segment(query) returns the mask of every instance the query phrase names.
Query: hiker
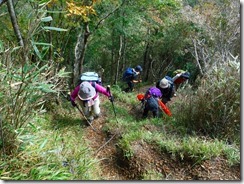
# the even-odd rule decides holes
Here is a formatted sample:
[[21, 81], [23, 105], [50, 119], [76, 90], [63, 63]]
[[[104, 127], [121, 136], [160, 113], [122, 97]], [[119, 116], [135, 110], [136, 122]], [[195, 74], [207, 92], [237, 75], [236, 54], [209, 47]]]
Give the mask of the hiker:
[[76, 100], [82, 108], [85, 115], [91, 123], [94, 119], [94, 118], [98, 118], [100, 114], [100, 104], [99, 93], [101, 93], [109, 98], [110, 101], [113, 102], [113, 97], [110, 93], [109, 91], [108, 91], [102, 86], [94, 82], [90, 82], [84, 81], [74, 89], [70, 96], [71, 102], [71, 103], [74, 107], [78, 104], [75, 103]]
[[127, 83], [128, 87], [123, 91], [127, 92], [132, 92], [134, 89], [134, 84], [142, 81], [140, 80], [138, 80], [137, 77], [141, 74], [142, 70], [142, 67], [139, 65], [134, 68], [130, 68], [130, 67], [126, 69], [123, 75], [123, 80]]
[[179, 87], [180, 85], [181, 84], [185, 82], [189, 79], [190, 75], [190, 73], [186, 71], [179, 69], [175, 71], [172, 73], [176, 76], [173, 77], [173, 81], [175, 86], [175, 90], [176, 92]]
[[171, 77], [167, 76], [165, 76], [165, 77], [157, 82], [156, 85], [157, 88], [160, 89], [160, 90], [162, 94], [162, 98], [161, 98], [163, 103], [165, 104], [169, 101], [171, 101], [171, 98], [174, 96], [175, 92], [173, 80]]
[[146, 92], [142, 101], [144, 104], [143, 118], [146, 118], [148, 116], [148, 112], [151, 111], [153, 115], [154, 118], [158, 117], [159, 113], [159, 110], [158, 99], [159, 101], [162, 95], [161, 90], [156, 87], [150, 87]]

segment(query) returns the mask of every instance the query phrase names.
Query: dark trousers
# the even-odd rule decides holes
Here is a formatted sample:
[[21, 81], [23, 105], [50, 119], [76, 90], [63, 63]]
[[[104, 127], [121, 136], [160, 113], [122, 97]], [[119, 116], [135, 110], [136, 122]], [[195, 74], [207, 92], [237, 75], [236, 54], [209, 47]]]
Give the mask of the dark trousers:
[[151, 97], [150, 96], [147, 100], [146, 98], [145, 105], [143, 115], [143, 116], [145, 119], [148, 115], [149, 111], [151, 111], [153, 115], [153, 117], [158, 117], [158, 109], [159, 109], [157, 100], [155, 98]]
[[124, 90], [127, 92], [129, 92], [133, 91], [134, 87], [134, 83], [132, 81], [128, 81], [127, 83], [128, 87]]

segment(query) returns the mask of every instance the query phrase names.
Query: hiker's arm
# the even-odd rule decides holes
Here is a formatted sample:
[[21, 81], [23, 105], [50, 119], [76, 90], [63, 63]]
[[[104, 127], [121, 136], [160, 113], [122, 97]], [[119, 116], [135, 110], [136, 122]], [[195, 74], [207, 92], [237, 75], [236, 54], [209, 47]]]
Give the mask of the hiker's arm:
[[139, 72], [135, 72], [133, 75], [133, 76], [132, 80], [133, 78], [132, 82], [134, 83], [138, 83], [143, 81], [140, 79], [139, 80], [137, 79], [140, 74]]
[[131, 82], [136, 83], [142, 82], [142, 80], [134, 80]]
[[176, 75], [173, 77], [173, 82], [175, 82], [180, 76], [181, 78], [182, 73], [180, 73]]
[[104, 95], [108, 97], [112, 96], [111, 95], [107, 90], [107, 89], [102, 86], [98, 84], [96, 84], [95, 88], [96, 86], [96, 91], [103, 94]]
[[76, 101], [75, 100], [78, 95], [78, 91], [79, 93], [80, 86], [79, 85], [77, 86], [76, 87], [73, 91], [70, 96], [72, 101]]

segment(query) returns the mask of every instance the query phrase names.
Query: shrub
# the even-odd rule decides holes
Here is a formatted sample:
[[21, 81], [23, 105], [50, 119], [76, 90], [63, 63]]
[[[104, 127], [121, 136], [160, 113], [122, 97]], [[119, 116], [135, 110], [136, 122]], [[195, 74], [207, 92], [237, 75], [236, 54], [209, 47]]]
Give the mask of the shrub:
[[[0, 132], [1, 130], [0, 139], [1, 137], [0, 148], [3, 150], [2, 153], [9, 154], [14, 152], [18, 146], [18, 143], [16, 142], [16, 138], [23, 130], [28, 124], [29, 120], [35, 116], [35, 114], [41, 112], [45, 103], [50, 100], [54, 96], [51, 94], [56, 94], [62, 82], [62, 77], [66, 77], [66, 73], [62, 70], [56, 73], [50, 71], [55, 67], [52, 63], [33, 63], [27, 62], [23, 64], [17, 64], [17, 58], [6, 57], [4, 55], [0, 64], [0, 101], [1, 105], [0, 110]], [[9, 54], [19, 54], [12, 49]]]
[[191, 131], [204, 133], [205, 135], [209, 135], [212, 137], [217, 137], [226, 140], [233, 141], [235, 140], [239, 142], [240, 140], [240, 63], [235, 61], [229, 61], [221, 65], [217, 65], [212, 68], [201, 80], [200, 85], [195, 93], [192, 92], [191, 88], [185, 89], [182, 93], [186, 92], [187, 93], [178, 106], [177, 107], [175, 103], [175, 108], [179, 108], [174, 111], [178, 112], [176, 118], [178, 123], [183, 124]]

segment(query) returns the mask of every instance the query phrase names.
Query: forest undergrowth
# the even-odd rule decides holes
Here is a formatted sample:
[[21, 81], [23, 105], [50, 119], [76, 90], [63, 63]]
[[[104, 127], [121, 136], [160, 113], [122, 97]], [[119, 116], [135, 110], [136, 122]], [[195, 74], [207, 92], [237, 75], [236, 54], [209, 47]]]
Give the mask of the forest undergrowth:
[[33, 122], [29, 123], [28, 130], [17, 138], [21, 143], [19, 148], [20, 152], [12, 159], [2, 162], [1, 166], [2, 170], [1, 175], [1, 179], [6, 180], [240, 180], [240, 151], [237, 144], [229, 144], [221, 140], [215, 139], [205, 136], [194, 134], [187, 134], [186, 130], [174, 123], [174, 116], [177, 114], [174, 110], [174, 105], [181, 97], [180, 95], [176, 97], [169, 104], [173, 117], [167, 117], [165, 114], [161, 113], [159, 118], [154, 119], [150, 117], [146, 119], [141, 118], [142, 109], [140, 103], [136, 98], [136, 93], [145, 91], [145, 87], [132, 93], [122, 93], [117, 87], [113, 88], [115, 115], [111, 102], [105, 97], [101, 96], [102, 101], [101, 105], [102, 111], [102, 116], [91, 124], [96, 130], [95, 132], [92, 127], [86, 125], [85, 120], [77, 109], [73, 108], [69, 102], [62, 98], [58, 103], [50, 104], [52, 110], [32, 120]]

